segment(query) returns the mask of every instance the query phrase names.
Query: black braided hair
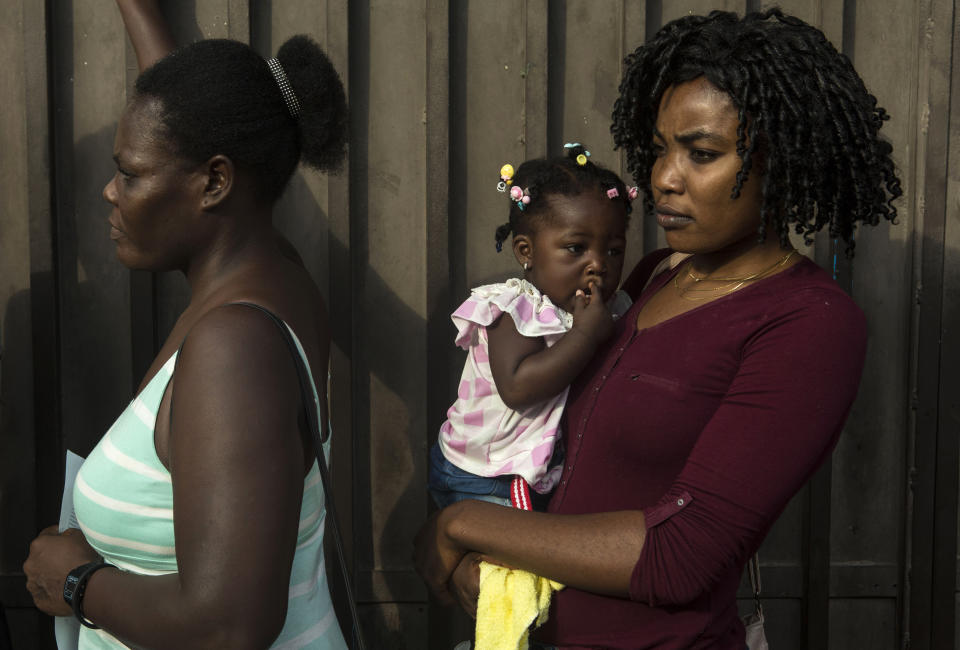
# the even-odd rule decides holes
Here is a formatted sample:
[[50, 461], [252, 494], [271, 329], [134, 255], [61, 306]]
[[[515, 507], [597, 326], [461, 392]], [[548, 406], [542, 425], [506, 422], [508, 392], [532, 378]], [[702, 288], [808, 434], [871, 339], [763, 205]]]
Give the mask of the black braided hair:
[[844, 239], [848, 257], [853, 257], [856, 224], [877, 225], [881, 218], [897, 223], [894, 202], [903, 192], [891, 157], [892, 147], [878, 132], [889, 116], [868, 91], [847, 57], [836, 50], [819, 30], [774, 8], [737, 18], [735, 13], [715, 11], [706, 16], [689, 16], [672, 21], [625, 59], [626, 71], [613, 112], [612, 134], [617, 147], [626, 150], [627, 166], [643, 192], [645, 209], [652, 210], [651, 171], [654, 161], [653, 132], [660, 100], [667, 87], [702, 77], [729, 95], [739, 114], [737, 150], [742, 162], [731, 196], [735, 199], [750, 174], [755, 152], [762, 151], [763, 171], [761, 219], [758, 230], [761, 241], [769, 222], [784, 246], [788, 245], [791, 228], [809, 244], [813, 235], [826, 225], [830, 236]]
[[[575, 196], [588, 191], [602, 192], [605, 197], [608, 190], [616, 188], [618, 196], [609, 200], [622, 201], [627, 217], [632, 209], [627, 187], [617, 174], [590, 161], [588, 152], [583, 145], [566, 146], [566, 155], [547, 159], [530, 159], [519, 166], [512, 180], [512, 186], [524, 189], [530, 197], [530, 202], [521, 209], [516, 201], [510, 200], [509, 220], [496, 229], [495, 240], [499, 252], [503, 243], [512, 234], [531, 234], [538, 225], [550, 217], [550, 197], [554, 195]], [[583, 166], [576, 161], [581, 154], [587, 158]]]
[[202, 163], [217, 154], [226, 155], [239, 167], [252, 172], [259, 198], [272, 203], [278, 198], [300, 159], [318, 170], [335, 171], [343, 161], [348, 133], [346, 99], [339, 76], [324, 52], [308, 36], [293, 36], [282, 45], [277, 56], [301, 105], [301, 114], [295, 120], [289, 113], [278, 85], [264, 59], [246, 44], [222, 39], [204, 40], [179, 48], [143, 72], [135, 82], [136, 98], [154, 98], [160, 101], [162, 123], [178, 154], [191, 162]]

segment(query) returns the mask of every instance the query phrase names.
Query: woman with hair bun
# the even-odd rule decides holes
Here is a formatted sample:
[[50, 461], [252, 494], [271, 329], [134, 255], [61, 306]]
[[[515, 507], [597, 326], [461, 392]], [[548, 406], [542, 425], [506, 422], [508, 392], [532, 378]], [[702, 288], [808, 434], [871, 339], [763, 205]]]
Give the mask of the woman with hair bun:
[[[344, 160], [347, 116], [343, 85], [329, 60], [313, 41], [301, 35], [284, 42], [275, 60], [266, 61], [245, 44], [224, 40], [201, 41], [176, 50], [155, 4], [120, 0], [120, 8], [142, 67], [133, 96], [119, 121], [113, 153], [118, 169], [102, 193], [112, 207], [108, 222], [119, 260], [130, 269], [184, 272], [191, 289], [190, 301], [143, 379], [136, 396], [85, 461], [76, 481], [74, 503], [80, 530], [45, 530], [33, 543], [24, 567], [28, 587], [39, 609], [56, 616], [77, 616], [82, 623], [79, 648], [346, 648], [330, 601], [323, 559], [324, 499], [305, 413], [314, 408], [326, 438], [329, 322], [320, 293], [293, 249], [270, 223], [273, 206], [300, 160], [317, 169], [332, 171]], [[303, 404], [295, 361], [278, 326], [280, 321], [293, 335], [312, 378], [315, 398]]]
[[878, 133], [886, 116], [851, 65], [816, 28], [774, 9], [741, 17], [724, 11], [672, 21], [628, 57], [613, 116], [612, 134], [670, 248], [651, 253], [638, 264], [623, 286], [635, 303], [570, 389], [564, 418], [565, 466], [547, 513], [527, 512], [478, 501], [460, 501], [440, 511], [420, 530], [416, 550], [417, 568], [439, 599], [476, 611], [478, 555], [567, 584], [554, 598], [547, 623], [536, 631], [537, 648], [701, 649], [744, 650], [746, 629], [737, 614], [736, 593], [744, 567], [786, 505], [833, 450], [857, 391], [865, 355], [866, 325], [862, 311], [826, 272], [798, 253], [789, 242], [790, 231], [807, 238], [824, 228], [852, 254], [856, 227], [895, 220], [894, 200], [902, 194], [888, 144]]

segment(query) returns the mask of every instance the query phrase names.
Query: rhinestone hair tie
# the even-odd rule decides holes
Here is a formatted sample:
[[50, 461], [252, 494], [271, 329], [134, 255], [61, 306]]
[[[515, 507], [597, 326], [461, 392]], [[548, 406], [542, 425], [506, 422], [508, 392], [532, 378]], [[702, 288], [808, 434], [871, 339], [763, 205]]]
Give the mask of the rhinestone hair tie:
[[288, 78], [279, 61], [275, 58], [271, 58], [267, 60], [267, 64], [278, 85], [281, 92], [289, 113], [295, 120], [299, 117], [301, 110], [301, 105], [289, 82]]

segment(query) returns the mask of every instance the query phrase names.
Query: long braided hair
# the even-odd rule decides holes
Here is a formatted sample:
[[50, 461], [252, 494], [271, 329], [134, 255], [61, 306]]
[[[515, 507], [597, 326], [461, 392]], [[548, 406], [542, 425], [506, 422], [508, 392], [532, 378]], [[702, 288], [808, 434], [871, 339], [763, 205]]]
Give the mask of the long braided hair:
[[762, 241], [768, 222], [786, 247], [791, 229], [809, 244], [814, 234], [826, 226], [831, 237], [844, 239], [848, 257], [853, 255], [856, 224], [877, 225], [881, 218], [896, 223], [896, 209], [892, 202], [903, 193], [891, 158], [892, 146], [879, 136], [880, 127], [890, 117], [866, 88], [847, 57], [836, 50], [819, 30], [774, 8], [740, 17], [731, 12], [714, 11], [706, 16], [687, 16], [666, 24], [649, 42], [637, 48], [625, 61], [626, 70], [614, 109], [611, 130], [616, 146], [626, 151], [627, 166], [643, 192], [645, 209], [652, 210], [651, 171], [654, 162], [653, 133], [660, 100], [667, 87], [702, 77], [729, 95], [738, 112], [737, 151], [742, 163], [731, 192], [737, 198], [759, 152], [762, 156], [762, 204], [758, 235]]

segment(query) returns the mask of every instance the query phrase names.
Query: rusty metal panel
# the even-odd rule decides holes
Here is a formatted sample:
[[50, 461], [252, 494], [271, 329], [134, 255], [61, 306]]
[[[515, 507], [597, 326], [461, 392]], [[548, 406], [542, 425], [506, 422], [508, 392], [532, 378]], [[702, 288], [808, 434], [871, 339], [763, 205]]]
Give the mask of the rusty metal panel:
[[[890, 581], [878, 576], [895, 572], [901, 563], [903, 510], [906, 469], [902, 461], [906, 427], [911, 321], [911, 238], [914, 225], [915, 169], [911, 153], [917, 136], [915, 87], [917, 80], [916, 57], [919, 27], [916, 13], [893, 22], [866, 3], [858, 3], [846, 15], [844, 51], [849, 54], [867, 86], [892, 116], [882, 131], [892, 141], [905, 195], [898, 203], [899, 225], [860, 229], [856, 257], [852, 264], [852, 294], [867, 316], [869, 334], [867, 360], [858, 398], [833, 458], [830, 542], [831, 563], [835, 569], [860, 567], [848, 573], [857, 582], [880, 585]], [[837, 616], [844, 608], [834, 602], [831, 611], [831, 638], [844, 639], [863, 631], [862, 618]], [[896, 631], [895, 598], [878, 605], [893, 622], [886, 647], [892, 647]], [[909, 56], [877, 57], [878, 47], [883, 51], [910, 52]], [[883, 628], [885, 619], [877, 621], [877, 628]], [[856, 610], [858, 605], [850, 603], [848, 609]]]
[[660, 25], [685, 15], [700, 14], [707, 14], [711, 11], [715, 10], [732, 11], [742, 15], [748, 10], [748, 0], [667, 0], [661, 2], [659, 19]]
[[[634, 184], [632, 177], [624, 171], [623, 156], [614, 151], [610, 129], [611, 115], [623, 70], [622, 60], [641, 43], [645, 27], [645, 3], [605, 0], [598, 2], [587, 0], [570, 0], [566, 2], [550, 3], [550, 80], [548, 112], [550, 140], [548, 147], [548, 155], [561, 155], [561, 144], [568, 142], [581, 142], [590, 148], [592, 161], [620, 173], [628, 187]], [[626, 273], [644, 254], [644, 227], [642, 211], [638, 202], [629, 227], [624, 269]]]
[[3, 1], [4, 22], [0, 25], [0, 50], [7, 64], [0, 73], [0, 94], [6, 99], [0, 106], [0, 186], [4, 189], [0, 198], [0, 519], [3, 523], [0, 538], [0, 601], [6, 610], [7, 626], [13, 647], [50, 647], [42, 632], [50, 626], [35, 610], [25, 589], [21, 566], [28, 544], [42, 522], [48, 522], [57, 504], [56, 468], [40, 468], [39, 459], [58, 461], [60, 455], [55, 425], [58, 408], [41, 401], [53, 395], [55, 369], [47, 352], [55, 337], [41, 338], [51, 333], [56, 299], [51, 290], [52, 260], [49, 199], [50, 195], [46, 89], [47, 73], [45, 8], [34, 3]]
[[[54, 167], [57, 180], [54, 197], [59, 273], [61, 340], [60, 359], [64, 441], [68, 446], [85, 456], [99, 438], [131, 394], [131, 354], [129, 320], [123, 316], [130, 312], [128, 273], [115, 260], [114, 244], [108, 237], [106, 220], [110, 210], [101, 197], [101, 189], [114, 173], [112, 156], [115, 120], [124, 106], [125, 82], [124, 32], [117, 9], [104, 3], [81, 0], [58, 8], [52, 17]], [[94, 368], [101, 380], [93, 383], [87, 379]]]
[[[942, 246], [937, 248], [942, 257], [942, 310], [937, 339], [942, 342], [939, 363], [937, 440], [932, 565], [933, 574], [930, 617], [932, 629], [931, 648], [960, 647], [960, 618], [949, 602], [956, 599], [960, 573], [960, 475], [960, 397], [960, 346], [956, 332], [960, 317], [960, 97], [957, 90], [960, 86], [960, 22], [956, 2], [936, 3], [925, 25], [924, 35], [932, 44], [934, 51], [931, 73], [930, 143], [941, 142], [935, 128], [944, 126], [943, 113], [937, 110], [949, 106], [947, 165], [944, 184], [942, 168], [933, 167], [927, 175], [932, 194], [940, 200], [931, 209], [943, 206], [942, 235], [936, 229], [924, 230], [924, 248], [936, 245], [938, 235], [942, 236]], [[945, 88], [950, 88], [949, 105], [945, 100]]]
[[922, 133], [917, 149], [919, 196], [916, 211], [915, 310], [911, 397], [911, 417], [906, 458], [910, 474], [905, 530], [905, 582], [902, 619], [903, 637], [917, 648], [955, 648], [956, 620], [954, 606], [957, 582], [957, 423], [955, 404], [956, 370], [950, 366], [950, 355], [956, 363], [956, 346], [948, 332], [958, 320], [955, 307], [957, 287], [957, 168], [960, 140], [955, 99], [951, 95], [957, 79], [956, 20], [954, 2], [928, 2], [919, 7], [922, 24], [921, 72], [918, 90]]
[[0, 185], [5, 189], [0, 195], [0, 433], [0, 520], [12, 523], [0, 543], [0, 576], [18, 572], [22, 563], [20, 556], [35, 531], [33, 408], [33, 370], [30, 301], [30, 211], [28, 154], [32, 138], [27, 133], [26, 73], [23, 49], [22, 7], [17, 2], [10, 9], [18, 15], [0, 25], [0, 55], [10, 63], [0, 71], [0, 94], [10, 100], [0, 103], [0, 139], [4, 153], [0, 158]]
[[[936, 59], [934, 68], [939, 90], [950, 83], [949, 162], [945, 193], [944, 279], [943, 296], [945, 308], [942, 319], [941, 334], [945, 350], [941, 364], [944, 371], [941, 376], [940, 429], [945, 440], [955, 446], [957, 433], [960, 429], [960, 409], [957, 396], [960, 383], [960, 355], [955, 334], [956, 324], [960, 322], [958, 307], [960, 303], [960, 100], [957, 96], [957, 90], [960, 86], [960, 45], [958, 27], [960, 23], [956, 3], [944, 2], [938, 4], [933, 20], [937, 23], [936, 35], [952, 45], [952, 51], [945, 45], [941, 45], [941, 51], [952, 52], [952, 58]], [[957, 450], [952, 448], [953, 458], [946, 458], [946, 469], [951, 471], [955, 489], [948, 492], [948, 487], [942, 488], [945, 494], [955, 499], [951, 513], [957, 520], [957, 532], [937, 556], [943, 558], [944, 565], [940, 570], [945, 572], [949, 570], [949, 563], [953, 562], [955, 576], [960, 576], [960, 513], [957, 508], [960, 503], [960, 482], [956, 474], [960, 462], [956, 460]], [[952, 625], [955, 637], [960, 637], [960, 617], [954, 616]], [[950, 642], [943, 631], [939, 641], [944, 645]], [[960, 590], [960, 582], [954, 577], [954, 591]], [[949, 502], [942, 506], [946, 512]], [[953, 646], [960, 647], [960, 641]]]
[[821, 29], [832, 44], [840, 51], [843, 40], [843, 22], [844, 0], [785, 0], [781, 1], [763, 0], [760, 4], [760, 8], [779, 7], [786, 13], [797, 17]]
[[830, 601], [830, 618], [829, 645], [823, 647], [839, 649], [868, 648], [872, 650], [893, 650], [902, 647], [896, 637], [897, 618], [895, 601], [891, 599], [880, 599], [858, 598], [853, 599], [835, 598]]
[[368, 641], [374, 647], [425, 647], [426, 633], [421, 606], [374, 605], [380, 603], [426, 602], [426, 591], [410, 565], [410, 541], [427, 511], [425, 497], [428, 364], [426, 347], [430, 268], [428, 225], [437, 218], [428, 192], [427, 171], [436, 168], [435, 149], [430, 150], [431, 117], [441, 116], [447, 95], [437, 90], [434, 64], [426, 57], [436, 38], [445, 39], [445, 29], [434, 20], [447, 14], [435, 3], [373, 2], [366, 6], [350, 6], [351, 48], [352, 153], [351, 166], [351, 224], [357, 226], [351, 244], [357, 297], [353, 365], [353, 430], [359, 452], [355, 462], [355, 526], [362, 532], [355, 541], [358, 560], [358, 597], [373, 604], [364, 608], [364, 617], [375, 621], [369, 628]]
[[495, 190], [501, 165], [508, 162], [516, 167], [526, 159], [544, 156], [548, 151], [546, 110], [547, 60], [547, 6], [543, 0], [519, 1], [498, 0], [493, 2], [459, 2], [452, 5], [451, 84], [450, 149], [451, 171], [451, 244], [450, 259], [454, 281], [453, 300], [456, 304], [466, 297], [469, 288], [514, 274], [516, 262], [508, 245], [498, 256], [494, 248], [494, 231], [508, 216], [507, 198]]

